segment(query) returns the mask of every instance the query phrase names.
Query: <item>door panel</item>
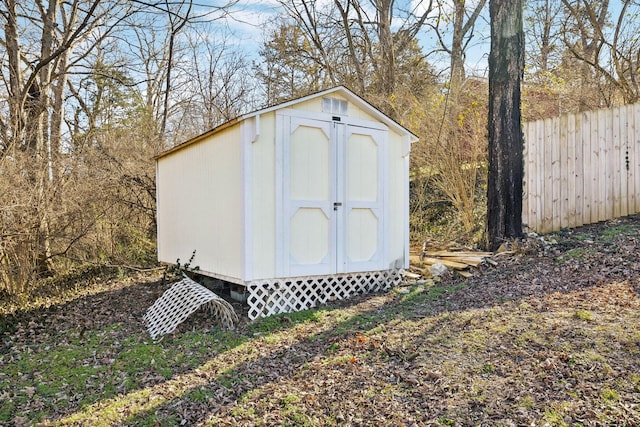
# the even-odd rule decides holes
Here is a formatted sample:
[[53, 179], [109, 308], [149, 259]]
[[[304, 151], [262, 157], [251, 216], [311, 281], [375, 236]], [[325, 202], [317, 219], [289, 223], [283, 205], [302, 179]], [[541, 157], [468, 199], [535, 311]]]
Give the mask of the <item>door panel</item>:
[[379, 148], [377, 143], [373, 136], [356, 133], [351, 133], [346, 146], [346, 171], [347, 197], [352, 201], [359, 201], [376, 202], [379, 196], [378, 191], [379, 161]]
[[326, 213], [323, 209], [319, 208], [300, 207], [295, 212], [291, 218], [290, 239], [290, 253], [292, 265], [314, 265], [328, 263], [328, 258], [331, 256], [330, 245], [331, 216]]
[[369, 262], [378, 252], [379, 246], [379, 237], [378, 228], [379, 220], [372, 209], [352, 208], [349, 212], [347, 217], [346, 232], [348, 245], [347, 250], [347, 257], [352, 263], [359, 262]]
[[329, 175], [332, 170], [333, 159], [331, 158], [333, 154], [331, 136], [325, 133], [328, 129], [313, 127], [307, 123], [303, 123], [293, 129], [290, 141], [290, 159], [291, 171], [290, 175], [291, 197], [294, 200], [329, 200], [332, 194], [331, 187], [333, 180]]
[[346, 271], [370, 271], [384, 269], [383, 260], [383, 218], [382, 214], [383, 200], [383, 176], [382, 165], [383, 147], [385, 143], [386, 133], [380, 130], [356, 126], [347, 126], [345, 134], [345, 183], [346, 187], [345, 196], [345, 229], [344, 238], [345, 256], [343, 261]]
[[319, 275], [360, 271], [371, 271], [384, 269], [383, 260], [383, 180], [384, 172], [382, 159], [387, 136], [386, 131], [336, 122], [288, 116], [282, 120], [282, 133], [283, 235], [283, 273], [292, 276]]
[[284, 265], [287, 274], [295, 276], [319, 274], [332, 274], [335, 270], [335, 238], [336, 222], [333, 204], [335, 197], [335, 143], [332, 137], [331, 123], [308, 119], [291, 117], [285, 130], [284, 151], [284, 198], [286, 219], [285, 224]]

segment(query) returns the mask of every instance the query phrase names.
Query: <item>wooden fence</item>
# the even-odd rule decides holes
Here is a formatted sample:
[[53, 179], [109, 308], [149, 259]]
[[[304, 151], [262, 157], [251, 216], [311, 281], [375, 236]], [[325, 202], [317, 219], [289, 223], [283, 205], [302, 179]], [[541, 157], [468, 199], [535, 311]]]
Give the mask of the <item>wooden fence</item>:
[[525, 139], [524, 168], [523, 222], [533, 231], [545, 233], [611, 219], [640, 212], [640, 104], [609, 109], [580, 113], [526, 123], [523, 129]]

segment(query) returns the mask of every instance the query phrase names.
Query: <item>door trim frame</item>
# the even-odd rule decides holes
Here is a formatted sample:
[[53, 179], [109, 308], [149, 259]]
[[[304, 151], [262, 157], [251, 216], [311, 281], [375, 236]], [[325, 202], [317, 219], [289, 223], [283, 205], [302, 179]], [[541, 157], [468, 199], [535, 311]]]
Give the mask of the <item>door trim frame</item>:
[[[383, 145], [380, 151], [381, 185], [380, 193], [382, 198], [380, 213], [382, 217], [382, 235], [380, 239], [382, 249], [380, 253], [381, 260], [380, 265], [388, 258], [386, 241], [388, 237], [388, 196], [389, 187], [387, 182], [388, 176], [388, 138], [389, 127], [382, 123], [352, 117], [340, 116], [340, 121], [333, 120], [333, 116], [325, 113], [291, 109], [277, 110], [275, 116], [275, 212], [276, 218], [275, 231], [276, 235], [275, 244], [275, 271], [276, 277], [292, 277], [287, 258], [287, 250], [289, 246], [285, 241], [286, 227], [285, 222], [288, 218], [286, 206], [287, 206], [285, 187], [285, 174], [288, 169], [285, 164], [284, 131], [290, 127], [285, 123], [292, 118], [310, 119], [321, 122], [337, 123], [388, 132], [383, 139]], [[336, 174], [343, 173], [344, 165], [344, 153], [340, 152], [337, 156], [336, 165]], [[335, 248], [336, 257], [341, 253], [346, 259], [345, 248]], [[345, 227], [344, 221], [336, 220], [336, 227]], [[336, 197], [343, 193], [345, 189], [337, 189]], [[346, 273], [350, 273], [348, 261], [344, 260], [347, 269]], [[342, 267], [336, 265], [336, 272], [342, 271]], [[337, 236], [331, 240], [337, 245]], [[339, 150], [339, 147], [335, 146], [335, 150]]]

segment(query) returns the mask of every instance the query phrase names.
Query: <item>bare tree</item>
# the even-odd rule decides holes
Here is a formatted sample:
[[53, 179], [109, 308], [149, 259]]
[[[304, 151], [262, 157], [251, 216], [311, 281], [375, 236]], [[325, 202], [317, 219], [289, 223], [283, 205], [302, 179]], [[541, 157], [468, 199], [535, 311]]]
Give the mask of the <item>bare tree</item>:
[[165, 88], [162, 119], [160, 129], [160, 133], [163, 139], [165, 134], [169, 107], [170, 94], [172, 83], [172, 77], [173, 61], [175, 42], [177, 35], [181, 31], [191, 18], [190, 14], [193, 6], [192, 0], [181, 0], [178, 5], [176, 10], [171, 10], [172, 2], [170, 4], [169, 0], [164, 0], [164, 5], [166, 9], [169, 22], [169, 37], [167, 57]]
[[[640, 99], [640, 73], [638, 69], [640, 45], [637, 35], [640, 30], [640, 25], [635, 17], [640, 13], [640, 3], [629, 1], [623, 1], [618, 13], [610, 23], [609, 18], [611, 12], [608, 0], [603, 1], [583, 0], [573, 2], [562, 0], [567, 12], [564, 24], [563, 34], [565, 43], [570, 53], [583, 64], [582, 77], [583, 81], [588, 82], [601, 78], [621, 93], [624, 103], [634, 103]], [[584, 108], [592, 107], [585, 104]]]
[[[276, 30], [270, 38], [274, 42], [279, 39], [287, 44], [289, 50], [305, 60], [321, 78], [313, 81], [320, 81], [323, 86], [344, 84], [363, 94], [372, 94], [378, 99], [380, 107], [388, 114], [398, 116], [392, 99], [398, 88], [398, 58], [413, 52], [417, 33], [423, 28], [434, 7], [434, 1], [415, 2], [412, 10], [401, 9], [396, 2], [385, 0], [372, 0], [365, 2], [350, 0], [323, 4], [298, 0], [280, 0], [286, 11], [288, 21], [276, 23]], [[284, 47], [281, 42], [273, 43], [268, 41], [263, 56], [266, 60], [266, 67], [270, 66], [270, 60], [284, 60]], [[278, 70], [272, 68], [262, 76], [267, 78], [270, 72]], [[310, 84], [309, 91], [320, 89]], [[278, 32], [287, 27], [288, 33]], [[427, 64], [423, 59], [419, 64]]]
[[195, 132], [200, 133], [205, 129], [210, 129], [224, 122], [228, 121], [249, 110], [255, 109], [253, 90], [254, 81], [250, 80], [251, 72], [251, 65], [241, 53], [233, 50], [229, 43], [229, 35], [218, 32], [211, 25], [206, 25], [191, 33], [188, 37], [189, 60], [184, 62], [181, 67], [184, 73], [189, 73], [193, 76], [183, 95], [183, 116], [192, 122], [190, 126]]
[[[476, 97], [481, 96], [482, 92], [474, 79], [467, 81], [465, 68], [466, 52], [476, 36], [475, 26], [486, 3], [485, 0], [472, 2], [463, 0], [437, 4], [437, 19], [429, 22], [429, 26], [437, 37], [439, 49], [449, 56], [449, 71], [448, 86], [443, 106], [436, 140], [431, 149], [435, 160], [433, 166], [437, 172], [433, 178], [434, 185], [450, 200], [456, 211], [466, 233], [472, 233], [476, 227], [476, 214], [478, 177], [482, 175], [486, 153], [485, 125], [478, 120], [478, 107], [470, 108], [470, 105], [478, 105]], [[477, 89], [472, 93], [471, 88]]]
[[[85, 42], [90, 49], [92, 44], [87, 42], [93, 30], [123, 9], [99, 1], [85, 2], [78, 0], [67, 2], [51, 1], [45, 4], [42, 0], [20, 6], [13, 0], [4, 0], [2, 17], [5, 21], [3, 38], [9, 64], [3, 71], [9, 75], [3, 80], [9, 82], [7, 93], [10, 113], [7, 125], [9, 138], [5, 141], [0, 152], [2, 158], [11, 155], [13, 159], [26, 155], [32, 162], [22, 164], [29, 189], [40, 196], [30, 206], [31, 217], [29, 221], [31, 233], [27, 240], [31, 239], [35, 255], [34, 268], [39, 275], [48, 275], [51, 269], [51, 223], [57, 191], [56, 182], [58, 165], [54, 163], [61, 148], [62, 122], [62, 103], [70, 54], [80, 42]], [[22, 36], [27, 43], [20, 42]]]
[[561, 27], [562, 13], [562, 0], [537, 0], [527, 4], [526, 28], [527, 42], [527, 62], [533, 69], [531, 74], [542, 76], [554, 70], [560, 64], [562, 49], [562, 31]]
[[[468, 4], [466, 0], [453, 0], [453, 9], [450, 13], [445, 3], [438, 3], [438, 18], [429, 24], [437, 36], [440, 47], [450, 56], [449, 83], [449, 95], [453, 102], [456, 102], [462, 84], [465, 78], [465, 64], [466, 52], [475, 35], [474, 31], [476, 23], [486, 3], [486, 0], [479, 0], [472, 6]], [[447, 25], [443, 29], [443, 23], [452, 23], [451, 28]], [[445, 39], [450, 35], [450, 43]], [[448, 35], [442, 32], [447, 31]]]

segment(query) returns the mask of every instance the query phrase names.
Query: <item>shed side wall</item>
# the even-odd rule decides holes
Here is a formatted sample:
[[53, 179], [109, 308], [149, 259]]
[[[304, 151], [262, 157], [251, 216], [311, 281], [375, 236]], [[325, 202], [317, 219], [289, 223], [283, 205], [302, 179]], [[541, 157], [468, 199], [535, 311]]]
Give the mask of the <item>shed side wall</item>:
[[196, 253], [192, 266], [199, 266], [202, 271], [239, 279], [242, 274], [242, 196], [240, 127], [236, 125], [195, 144], [159, 159], [157, 164], [158, 228], [158, 259], [162, 262], [175, 263], [178, 258], [182, 264], [186, 262], [195, 249]]

